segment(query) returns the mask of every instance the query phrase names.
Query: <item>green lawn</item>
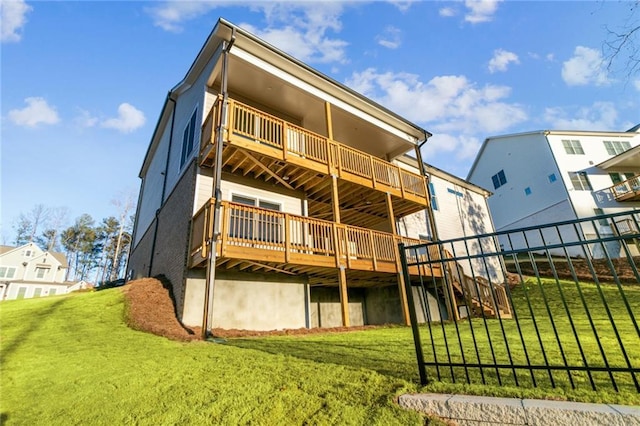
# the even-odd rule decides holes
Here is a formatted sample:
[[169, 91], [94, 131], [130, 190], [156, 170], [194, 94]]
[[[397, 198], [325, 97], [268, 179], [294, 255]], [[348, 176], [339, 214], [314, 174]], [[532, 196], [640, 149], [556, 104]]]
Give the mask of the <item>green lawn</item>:
[[[119, 288], [100, 292], [28, 300], [8, 301], [0, 303], [2, 369], [0, 410], [3, 424], [249, 424], [271, 425], [290, 424], [423, 424], [423, 419], [418, 414], [400, 409], [392, 401], [396, 395], [418, 389], [409, 381], [416, 374], [408, 364], [405, 377], [376, 370], [371, 362], [361, 366], [313, 359], [284, 351], [276, 353], [231, 345], [200, 342], [180, 343], [129, 329], [123, 321], [124, 303]], [[370, 340], [365, 334], [342, 334], [341, 347], [348, 345], [352, 338]], [[405, 329], [400, 329], [404, 342], [408, 362], [411, 358], [411, 340]], [[377, 358], [384, 358], [385, 342], [380, 342]], [[336, 349], [325, 347], [318, 350], [329, 352]], [[316, 346], [310, 340], [309, 349]]]
[[[501, 372], [507, 386], [497, 386], [495, 372], [485, 371], [487, 386], [463, 384], [464, 370], [455, 370], [456, 383], [434, 382], [420, 389], [411, 330], [407, 327], [392, 327], [358, 332], [260, 338], [230, 339], [220, 344], [205, 342], [180, 343], [129, 329], [124, 322], [124, 300], [119, 288], [100, 292], [0, 303], [1, 409], [3, 424], [303, 424], [422, 424], [424, 420], [418, 414], [400, 409], [393, 402], [395, 396], [407, 392], [424, 391], [565, 399], [639, 405], [640, 396], [631, 385], [628, 375], [616, 375], [622, 392], [614, 392], [598, 377], [598, 391], [591, 391], [584, 379], [577, 376], [578, 389], [553, 388], [543, 373], [536, 373], [539, 387], [534, 389], [527, 381], [528, 372], [521, 373], [519, 387], [508, 381], [508, 371]], [[606, 288], [607, 297], [635, 366], [640, 364], [640, 340], [621, 314], [622, 307], [614, 300], [615, 288]], [[436, 325], [432, 328], [437, 356], [446, 357], [443, 334], [448, 335], [450, 355], [458, 345], [454, 324]], [[529, 290], [520, 289], [515, 295], [520, 304], [528, 295], [536, 309], [542, 306], [538, 286], [529, 286]], [[585, 327], [585, 319], [579, 315], [580, 299], [569, 292], [567, 299], [577, 327]], [[600, 336], [612, 363], [620, 361], [609, 333]], [[626, 287], [634, 313], [640, 311], [640, 287]], [[514, 320], [502, 323], [508, 331], [508, 341], [519, 340]], [[432, 353], [427, 326], [422, 328], [425, 355]], [[572, 335], [566, 323], [557, 323], [562, 340]], [[461, 336], [466, 351], [471, 338], [469, 323], [460, 323], [469, 331]], [[594, 339], [582, 342], [586, 353], [597, 351]], [[487, 322], [490, 335], [495, 336], [500, 326], [497, 320]], [[485, 332], [485, 322], [474, 320], [472, 325], [477, 334]], [[556, 363], [558, 357], [550, 340], [548, 351]], [[565, 356], [576, 358], [575, 348], [569, 349], [568, 339]], [[512, 348], [515, 361], [522, 362], [523, 353]], [[567, 385], [561, 373], [556, 373], [556, 385]], [[603, 311], [595, 310], [595, 320], [601, 321]], [[503, 359], [507, 352], [498, 349], [496, 357]], [[478, 382], [479, 372], [470, 372], [473, 381]], [[549, 297], [553, 296], [553, 287], [544, 287]], [[482, 360], [491, 355], [481, 347]], [[435, 370], [429, 369], [429, 378], [435, 379]], [[564, 309], [562, 305], [554, 304], [553, 310]], [[532, 348], [529, 356], [539, 357]]]

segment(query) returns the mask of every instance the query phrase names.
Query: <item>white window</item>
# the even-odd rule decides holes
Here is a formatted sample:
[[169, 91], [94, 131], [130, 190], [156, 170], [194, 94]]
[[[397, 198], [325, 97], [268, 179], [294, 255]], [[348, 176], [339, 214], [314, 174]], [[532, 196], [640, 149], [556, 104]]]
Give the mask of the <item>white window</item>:
[[0, 278], [2, 278], [11, 279], [15, 277], [16, 269], [15, 267], [1, 266], [0, 269]]
[[604, 141], [604, 145], [609, 155], [618, 155], [630, 149], [631, 147], [629, 141]]
[[566, 153], [572, 155], [584, 155], [584, 151], [579, 140], [562, 140], [563, 145]]
[[586, 172], [569, 172], [569, 176], [575, 190], [586, 190], [591, 191], [592, 187], [589, 180]]
[[24, 256], [27, 257], [32, 257], [33, 255], [33, 251], [31, 250], [25, 250]]
[[40, 267], [36, 267], [36, 277], [37, 279], [41, 279], [45, 278], [49, 269], [49, 268]]
[[180, 168], [184, 166], [193, 151], [195, 143], [196, 137], [196, 129], [197, 115], [198, 109], [196, 108], [191, 117], [185, 128], [183, 133], [183, 137], [181, 153]]

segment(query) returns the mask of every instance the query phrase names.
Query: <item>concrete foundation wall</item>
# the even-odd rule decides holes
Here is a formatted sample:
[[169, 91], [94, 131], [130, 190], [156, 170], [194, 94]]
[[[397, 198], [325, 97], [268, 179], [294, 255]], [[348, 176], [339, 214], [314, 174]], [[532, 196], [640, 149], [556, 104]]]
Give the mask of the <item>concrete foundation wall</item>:
[[[350, 322], [351, 326], [366, 325], [399, 324], [404, 323], [404, 319], [400, 299], [398, 286], [386, 286], [388, 287], [362, 288], [356, 288], [348, 289]], [[338, 287], [316, 287], [311, 289], [311, 327], [337, 327], [342, 326], [342, 319]], [[432, 321], [440, 321], [437, 299], [429, 293], [421, 297], [422, 292], [421, 288], [413, 287], [413, 293], [418, 321], [425, 322], [426, 303], [428, 305]], [[440, 309], [446, 314], [446, 308], [443, 304]]]
[[[339, 291], [337, 287], [316, 287], [311, 289], [311, 299], [310, 314], [311, 318], [310, 325], [313, 328], [323, 327], [326, 328], [343, 326], [342, 318]], [[357, 326], [366, 324], [365, 311], [365, 289], [348, 289], [349, 309], [350, 325]]]
[[[309, 326], [308, 293], [309, 288], [305, 277], [287, 277], [277, 274], [260, 274], [232, 273], [217, 271], [214, 290], [213, 317], [213, 328], [260, 330], [270, 330], [303, 328]], [[190, 301], [195, 299], [190, 295]]]

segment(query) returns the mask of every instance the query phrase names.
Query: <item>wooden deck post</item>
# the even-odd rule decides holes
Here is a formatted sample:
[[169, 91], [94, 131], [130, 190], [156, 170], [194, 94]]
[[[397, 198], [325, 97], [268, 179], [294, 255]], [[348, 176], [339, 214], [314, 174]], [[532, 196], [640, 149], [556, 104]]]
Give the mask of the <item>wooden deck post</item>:
[[350, 322], [348, 306], [348, 293], [345, 266], [341, 264], [340, 258], [341, 256], [341, 242], [339, 238], [341, 234], [337, 229], [337, 225], [341, 223], [340, 219], [339, 198], [337, 183], [337, 177], [334, 173], [331, 177], [332, 195], [332, 203], [333, 221], [336, 225], [334, 227], [334, 248], [336, 259], [336, 265], [338, 268], [339, 273], [338, 277], [339, 281], [339, 291], [343, 326], [347, 327], [350, 326]]
[[339, 286], [340, 298], [341, 310], [343, 326], [348, 327], [350, 326], [349, 308], [348, 301], [347, 281], [345, 267], [341, 265], [339, 268]]
[[[411, 325], [408, 303], [408, 300], [404, 280], [404, 275], [402, 270], [402, 266], [400, 258], [400, 254], [396, 246], [395, 251], [398, 286], [403, 314], [406, 325]], [[391, 195], [388, 191], [386, 194], [386, 201], [391, 230], [394, 236], [397, 237], [397, 230]]]

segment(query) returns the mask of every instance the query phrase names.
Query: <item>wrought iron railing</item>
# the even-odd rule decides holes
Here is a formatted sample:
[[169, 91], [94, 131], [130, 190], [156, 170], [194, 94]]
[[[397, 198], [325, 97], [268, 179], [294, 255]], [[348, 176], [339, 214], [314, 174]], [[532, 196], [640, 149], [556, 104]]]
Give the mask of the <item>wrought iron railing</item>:
[[[414, 302], [409, 301], [421, 381], [494, 384], [504, 386], [562, 388], [572, 389], [586, 386], [595, 390], [608, 387], [618, 391], [640, 392], [640, 328], [637, 321], [640, 310], [640, 227], [640, 212], [631, 211], [622, 213], [418, 245], [401, 247], [406, 284], [418, 287], [418, 293], [435, 299], [438, 303], [424, 304], [423, 318], [441, 318], [445, 320], [418, 325]], [[433, 276], [410, 277], [406, 271], [419, 266], [449, 268], [441, 280]], [[434, 248], [449, 255], [424, 260], [415, 256], [415, 252], [431, 253]], [[492, 308], [506, 303], [510, 310], [508, 314], [502, 309], [483, 309], [468, 302], [475, 298]], [[455, 300], [447, 300], [441, 288], [454, 288]], [[471, 278], [457, 287], [454, 280], [462, 281], [465, 276]], [[447, 311], [452, 304], [456, 312]]]

